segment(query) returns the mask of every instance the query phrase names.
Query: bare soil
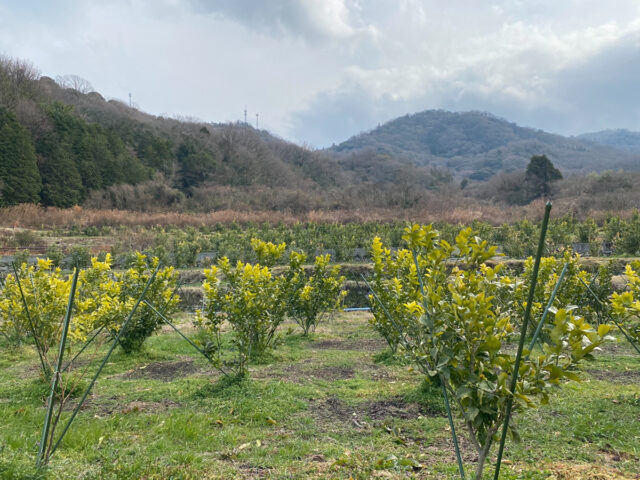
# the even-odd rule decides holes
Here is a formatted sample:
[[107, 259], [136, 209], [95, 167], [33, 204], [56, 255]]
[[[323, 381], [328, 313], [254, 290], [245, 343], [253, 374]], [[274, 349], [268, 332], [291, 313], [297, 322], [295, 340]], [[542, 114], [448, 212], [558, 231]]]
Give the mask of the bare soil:
[[631, 370], [625, 371], [591, 369], [587, 371], [590, 375], [598, 380], [621, 384], [635, 384], [640, 383], [640, 371], [635, 371]]
[[122, 375], [122, 378], [127, 380], [132, 379], [151, 379], [160, 380], [164, 382], [169, 382], [175, 379], [185, 377], [191, 375], [200, 371], [200, 368], [194, 364], [192, 360], [185, 360], [174, 362], [154, 362], [142, 367]]

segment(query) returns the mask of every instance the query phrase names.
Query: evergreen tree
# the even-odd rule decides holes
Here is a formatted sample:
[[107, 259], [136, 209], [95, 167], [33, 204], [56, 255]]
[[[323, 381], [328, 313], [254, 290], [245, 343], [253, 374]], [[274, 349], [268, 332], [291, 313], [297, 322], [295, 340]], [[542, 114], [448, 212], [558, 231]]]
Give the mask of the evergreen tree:
[[201, 148], [192, 140], [188, 138], [178, 147], [176, 155], [179, 165], [180, 189], [188, 189], [199, 184], [207, 179], [216, 165], [215, 159], [205, 150]]
[[536, 155], [531, 158], [526, 170], [526, 179], [531, 195], [532, 200], [539, 197], [549, 198], [551, 183], [562, 178], [562, 174], [553, 164], [546, 155]]
[[38, 170], [35, 149], [29, 132], [19, 124], [14, 114], [0, 107], [0, 205], [4, 206], [22, 203], [38, 202], [40, 200], [41, 178]]
[[83, 186], [81, 177], [73, 158], [71, 146], [66, 142], [61, 143], [52, 138], [48, 138], [39, 143], [38, 150], [41, 156], [40, 169], [42, 180], [42, 191], [41, 196], [43, 204], [61, 207], [69, 207], [80, 204], [82, 200]]

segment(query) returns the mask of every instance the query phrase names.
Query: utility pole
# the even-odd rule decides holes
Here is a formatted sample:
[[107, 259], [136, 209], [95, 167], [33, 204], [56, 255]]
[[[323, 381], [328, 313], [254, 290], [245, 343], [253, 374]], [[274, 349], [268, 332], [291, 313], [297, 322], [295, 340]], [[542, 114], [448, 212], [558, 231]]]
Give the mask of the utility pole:
[[259, 120], [259, 115], [260, 114], [256, 113], [256, 129], [260, 128], [259, 127], [259, 123], [258, 118]]
[[132, 105], [132, 95], [133, 94], [129, 93], [129, 106], [131, 109]]
[[247, 107], [245, 104], [244, 113], [244, 122], [246, 126], [247, 123]]

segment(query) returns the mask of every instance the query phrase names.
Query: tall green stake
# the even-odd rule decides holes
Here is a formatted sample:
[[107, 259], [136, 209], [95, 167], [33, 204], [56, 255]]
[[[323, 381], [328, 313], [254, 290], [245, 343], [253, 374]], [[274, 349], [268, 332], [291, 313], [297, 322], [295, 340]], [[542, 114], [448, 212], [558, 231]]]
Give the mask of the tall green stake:
[[149, 288], [154, 281], [161, 267], [160, 263], [148, 281], [129, 314], [117, 334], [111, 346], [98, 369], [73, 412], [71, 416], [50, 452], [50, 457], [57, 450], [69, 428], [86, 399], [101, 372], [108, 361], [113, 351], [118, 344], [118, 340], [127, 327], [140, 304], [143, 300]]
[[31, 317], [27, 302], [21, 285], [20, 278], [16, 265], [14, 263], [12, 264], [15, 275], [16, 280], [21, 296], [22, 301], [25, 311], [30, 329], [36, 345], [36, 349], [40, 360], [44, 375], [47, 376], [50, 374], [50, 369], [45, 360], [43, 356], [44, 351], [41, 347], [35, 328], [33, 321]]
[[[452, 414], [446, 386], [442, 374], [438, 374], [441, 385], [450, 428], [460, 475], [462, 480], [465, 480], [465, 474], [458, 439]], [[429, 314], [429, 308], [427, 302], [427, 297], [425, 293], [423, 280], [419, 265], [417, 254], [414, 250], [412, 253], [418, 279], [420, 291], [422, 296], [425, 313], [429, 323], [429, 327], [430, 335], [433, 335], [433, 331], [434, 327], [433, 322]]]
[[74, 274], [66, 312], [63, 325], [59, 346], [59, 350], [54, 373], [52, 378], [51, 387], [48, 399], [47, 410], [36, 462], [36, 468], [39, 469], [44, 458], [46, 464], [46, 458], [48, 438], [51, 420], [51, 416], [53, 409], [55, 391], [59, 382], [62, 363], [70, 322], [79, 272], [76, 267]]
[[552, 306], [558, 291], [565, 276], [568, 268], [568, 263], [565, 263], [563, 268], [552, 293], [545, 309], [532, 338], [531, 342], [529, 346], [529, 351], [532, 351], [537, 340], [548, 315], [549, 310]]
[[547, 202], [544, 215], [536, 257], [534, 265], [525, 313], [512, 377], [510, 387], [511, 394], [507, 401], [505, 416], [495, 470], [494, 480], [498, 480], [501, 464], [513, 403], [513, 399], [515, 392], [526, 334], [528, 324], [530, 320], [532, 304], [539, 271], [540, 261], [543, 253], [546, 234], [551, 210], [552, 206], [551, 202]]

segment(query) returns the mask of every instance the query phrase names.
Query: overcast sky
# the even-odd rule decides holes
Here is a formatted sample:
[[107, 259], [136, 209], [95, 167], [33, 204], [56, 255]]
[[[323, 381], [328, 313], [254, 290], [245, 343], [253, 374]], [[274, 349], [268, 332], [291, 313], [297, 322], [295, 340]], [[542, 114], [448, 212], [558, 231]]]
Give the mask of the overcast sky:
[[611, 128], [640, 129], [640, 0], [280, 0], [3, 0], [0, 4], [0, 54], [31, 60], [44, 75], [76, 74], [90, 81], [94, 88], [106, 97], [127, 100], [129, 92], [140, 109], [153, 114], [190, 116], [213, 122], [241, 121], [246, 103], [251, 123], [259, 112], [260, 126], [282, 137], [315, 147], [328, 146], [403, 114], [438, 108], [457, 111], [484, 110], [521, 124], [566, 135]]

